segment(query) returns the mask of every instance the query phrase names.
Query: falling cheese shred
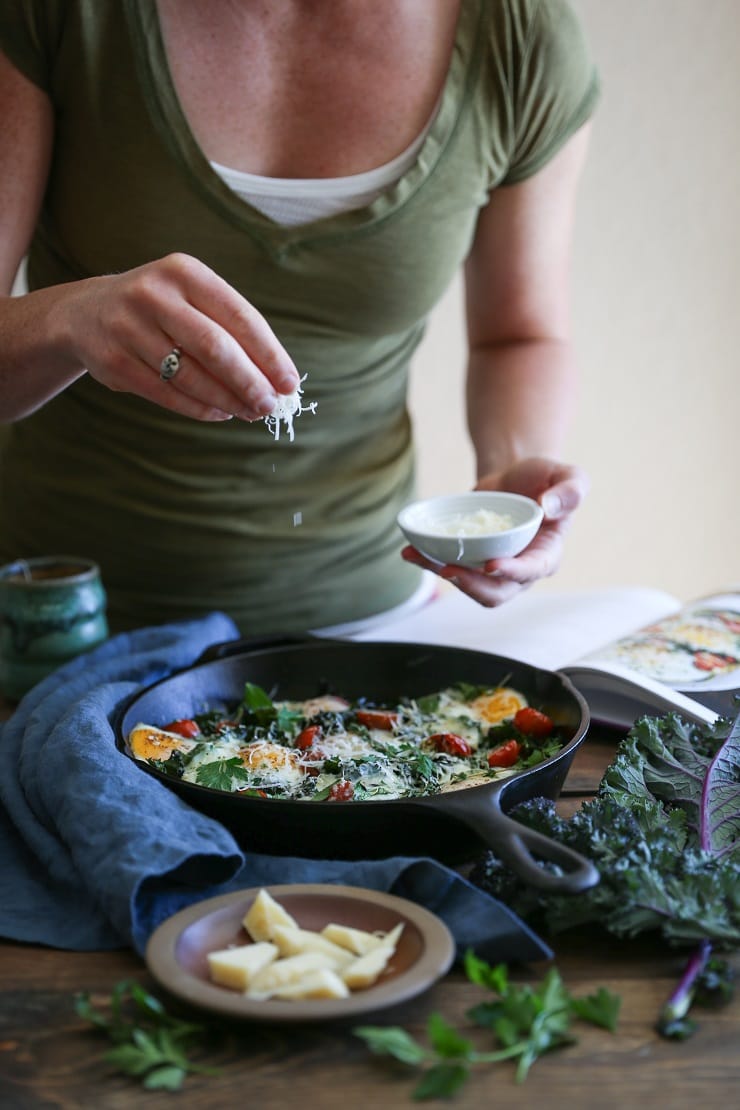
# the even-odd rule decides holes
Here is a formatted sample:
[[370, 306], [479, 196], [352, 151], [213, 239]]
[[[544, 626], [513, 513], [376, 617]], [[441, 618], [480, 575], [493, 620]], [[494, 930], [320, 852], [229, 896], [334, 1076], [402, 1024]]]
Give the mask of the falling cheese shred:
[[304, 374], [295, 390], [290, 395], [279, 394], [275, 406], [272, 411], [263, 418], [268, 429], [276, 441], [280, 439], [281, 423], [285, 425], [289, 439], [292, 443], [295, 434], [293, 424], [295, 418], [305, 411], [316, 412], [317, 402], [310, 402], [304, 405], [302, 399], [303, 392], [301, 386], [307, 375]]

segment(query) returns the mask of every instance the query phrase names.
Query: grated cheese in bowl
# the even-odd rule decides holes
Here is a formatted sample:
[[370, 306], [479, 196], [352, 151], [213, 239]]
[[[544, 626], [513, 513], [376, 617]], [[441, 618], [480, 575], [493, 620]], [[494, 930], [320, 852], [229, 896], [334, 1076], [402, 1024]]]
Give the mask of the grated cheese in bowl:
[[528, 497], [504, 491], [473, 490], [462, 494], [444, 495], [410, 503], [399, 512], [397, 519], [401, 532], [414, 547], [429, 559], [440, 564], [454, 564], [481, 569], [490, 559], [515, 556], [532, 541], [543, 519], [543, 511], [540, 505]]
[[514, 520], [510, 515], [499, 513], [493, 510], [481, 508], [471, 512], [458, 512], [444, 520], [438, 521], [429, 520], [428, 531], [436, 534], [459, 537], [482, 535], [502, 532], [514, 527]]

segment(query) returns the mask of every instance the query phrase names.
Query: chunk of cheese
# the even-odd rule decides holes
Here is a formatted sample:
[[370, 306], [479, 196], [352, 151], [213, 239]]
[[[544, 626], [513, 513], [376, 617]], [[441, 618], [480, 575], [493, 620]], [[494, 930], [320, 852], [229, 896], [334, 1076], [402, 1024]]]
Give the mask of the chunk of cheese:
[[252, 996], [268, 997], [277, 990], [299, 981], [309, 972], [325, 969], [337, 970], [335, 962], [331, 957], [319, 952], [306, 952], [301, 954], [277, 960], [264, 968], [252, 978], [248, 993]]
[[402, 921], [387, 933], [366, 931], [331, 922], [319, 932], [301, 928], [288, 912], [262, 887], [243, 919], [243, 925], [255, 943], [209, 952], [207, 958], [211, 980], [221, 985], [244, 992], [248, 998], [264, 1000], [271, 998], [296, 999], [346, 998], [351, 990], [370, 987], [388, 966], [404, 927]]
[[352, 990], [366, 988], [375, 982], [386, 967], [395, 950], [395, 946], [383, 944], [339, 969], [339, 973], [347, 986]]
[[259, 892], [243, 920], [243, 925], [250, 937], [255, 941], [267, 941], [271, 940], [274, 928], [278, 925], [294, 928], [298, 928], [297, 921], [263, 888]]
[[350, 991], [338, 974], [330, 969], [321, 969], [310, 973], [298, 981], [287, 985], [274, 991], [272, 998], [287, 1000], [316, 999], [340, 999], [349, 997]]
[[358, 956], [363, 955], [384, 943], [384, 938], [382, 934], [372, 933], [335, 923], [330, 923], [321, 930], [321, 935], [336, 945], [341, 947]]
[[339, 965], [347, 962], [352, 958], [352, 954], [345, 948], [340, 946], [318, 933], [290, 926], [276, 925], [272, 932], [272, 940], [279, 950], [282, 957], [296, 955], [306, 952], [320, 952], [330, 957]]
[[210, 977], [217, 984], [241, 991], [247, 990], [253, 977], [278, 958], [279, 950], [276, 945], [266, 942], [262, 942], [211, 952], [207, 955]]

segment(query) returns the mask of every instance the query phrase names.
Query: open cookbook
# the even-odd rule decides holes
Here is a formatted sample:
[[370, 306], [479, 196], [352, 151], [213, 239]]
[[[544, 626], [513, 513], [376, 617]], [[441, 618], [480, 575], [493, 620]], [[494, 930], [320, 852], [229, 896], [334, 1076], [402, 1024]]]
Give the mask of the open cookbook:
[[628, 729], [639, 715], [675, 711], [692, 720], [711, 723], [719, 715], [736, 715], [740, 707], [740, 588], [685, 603], [660, 590], [624, 587], [596, 591], [538, 592], [536, 588], [493, 610], [485, 609], [454, 589], [446, 589], [442, 596], [415, 612], [390, 616], [352, 639], [446, 644], [494, 653], [567, 674], [588, 702], [593, 720]]

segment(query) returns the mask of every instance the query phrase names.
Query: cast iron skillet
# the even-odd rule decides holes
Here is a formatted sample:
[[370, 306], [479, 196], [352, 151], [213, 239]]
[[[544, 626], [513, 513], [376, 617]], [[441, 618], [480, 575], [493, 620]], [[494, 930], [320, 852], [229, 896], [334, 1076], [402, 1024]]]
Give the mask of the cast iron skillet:
[[[132, 759], [125, 737], [137, 723], [160, 725], [210, 709], [239, 703], [246, 680], [262, 687], [275, 699], [301, 699], [332, 692], [350, 699], [364, 697], [386, 705], [403, 696], [419, 697], [460, 681], [494, 686], [503, 682], [521, 691], [532, 704], [552, 717], [570, 738], [560, 752], [543, 763], [502, 780], [427, 797], [385, 801], [323, 802], [254, 798], [176, 780], [137, 760], [139, 767], [158, 778], [192, 806], [223, 823], [245, 849], [277, 855], [358, 860], [394, 856], [428, 856], [452, 863], [468, 860], [483, 847], [493, 848], [524, 880], [541, 889], [577, 893], [598, 883], [598, 872], [586, 858], [505, 816], [503, 811], [537, 795], [556, 799], [577, 749], [585, 737], [590, 719], [586, 703], [564, 675], [484, 652], [442, 646], [395, 643], [358, 643], [307, 638], [230, 642], [212, 647], [193, 665], [137, 693], [122, 709], [116, 725], [118, 747]], [[538, 860], [553, 860], [564, 872], [559, 876], [544, 868]]]

